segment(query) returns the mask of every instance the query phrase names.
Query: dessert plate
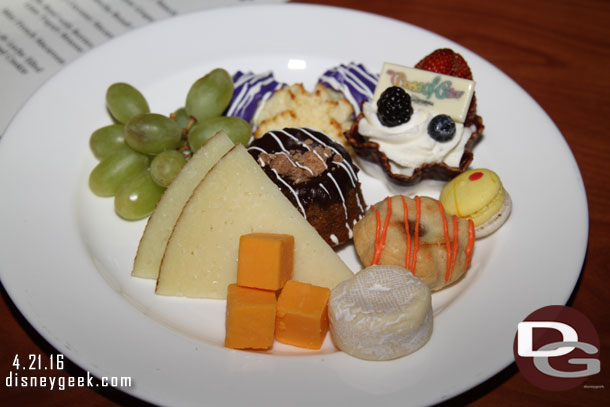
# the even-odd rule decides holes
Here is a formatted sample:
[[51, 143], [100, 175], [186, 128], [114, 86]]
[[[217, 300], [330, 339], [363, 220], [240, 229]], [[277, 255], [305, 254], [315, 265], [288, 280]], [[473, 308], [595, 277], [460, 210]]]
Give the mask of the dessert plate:
[[[574, 287], [582, 266], [588, 234], [587, 207], [583, 184], [576, 162], [558, 129], [532, 98], [504, 74], [477, 55], [447, 39], [402, 22], [350, 10], [316, 6], [284, 5], [276, 6], [248, 6], [195, 13], [153, 24], [111, 41], [80, 58], [47, 82], [16, 116], [0, 142], [0, 189], [2, 193], [0, 219], [0, 277], [9, 295], [29, 322], [61, 353], [96, 376], [131, 376], [133, 386], [121, 389], [141, 399], [164, 405], [423, 405], [443, 401], [482, 382], [512, 362], [512, 345], [517, 323], [540, 306], [566, 303]], [[130, 278], [131, 263], [145, 222], [124, 222], [113, 213], [112, 200], [95, 197], [87, 188], [88, 174], [96, 163], [87, 145], [90, 132], [111, 122], [104, 105], [105, 90], [113, 81], [133, 83], [148, 99], [152, 110], [166, 114], [183, 105], [188, 88], [199, 77], [218, 66], [230, 70], [273, 71], [281, 82], [303, 82], [309, 88], [327, 68], [354, 60], [377, 72], [385, 60], [411, 66], [433, 49], [449, 46], [464, 55], [476, 77], [479, 111], [486, 124], [485, 138], [476, 148], [473, 166], [490, 167], [500, 174], [515, 203], [511, 218], [500, 231], [476, 244], [472, 267], [464, 280], [434, 296], [435, 326], [430, 343], [413, 355], [389, 362], [369, 362], [356, 359], [336, 350], [329, 338], [319, 353], [278, 345], [271, 351], [260, 353], [229, 350], [223, 347], [225, 301], [157, 297], [153, 293], [154, 282]], [[370, 205], [391, 193], [380, 179], [361, 173], [365, 198]], [[404, 193], [438, 195], [441, 184], [425, 183]], [[355, 272], [361, 267], [349, 245], [339, 253]]]

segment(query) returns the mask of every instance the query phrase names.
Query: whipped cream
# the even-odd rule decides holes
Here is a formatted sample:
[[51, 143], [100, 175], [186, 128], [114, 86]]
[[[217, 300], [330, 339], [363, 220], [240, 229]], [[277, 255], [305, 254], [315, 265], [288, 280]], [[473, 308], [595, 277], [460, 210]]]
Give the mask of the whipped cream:
[[431, 138], [427, 133], [428, 124], [436, 114], [428, 110], [418, 109], [414, 107], [414, 111], [409, 121], [398, 126], [392, 127], [385, 126], [378, 120], [376, 103], [364, 102], [362, 110], [363, 116], [358, 125], [358, 132], [370, 141], [377, 143], [381, 152], [385, 154], [390, 161], [392, 172], [410, 176], [415, 169], [426, 163], [439, 163], [443, 162], [449, 166], [458, 167], [466, 144], [472, 133], [471, 129], [458, 122], [455, 123], [456, 132], [453, 138], [446, 142], [439, 142]]

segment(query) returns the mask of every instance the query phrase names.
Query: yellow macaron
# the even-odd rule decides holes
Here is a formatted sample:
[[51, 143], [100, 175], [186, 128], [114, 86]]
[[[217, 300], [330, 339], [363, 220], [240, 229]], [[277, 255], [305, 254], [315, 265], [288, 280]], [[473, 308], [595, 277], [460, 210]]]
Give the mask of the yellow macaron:
[[472, 169], [461, 174], [446, 184], [441, 193], [440, 199], [447, 214], [472, 219], [474, 224], [476, 237], [481, 238], [494, 232], [507, 220], [512, 208], [512, 201], [502, 182], [496, 173], [488, 169]]

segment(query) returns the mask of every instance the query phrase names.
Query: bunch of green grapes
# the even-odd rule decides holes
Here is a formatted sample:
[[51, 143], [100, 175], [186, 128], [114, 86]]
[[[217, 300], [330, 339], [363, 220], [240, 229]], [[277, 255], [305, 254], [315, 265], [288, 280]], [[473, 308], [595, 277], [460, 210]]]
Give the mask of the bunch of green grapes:
[[114, 207], [119, 216], [128, 220], [141, 219], [150, 215], [167, 186], [171, 183], [186, 163], [189, 157], [219, 131], [224, 130], [234, 143], [247, 144], [251, 136], [251, 126], [239, 117], [222, 116], [233, 96], [233, 80], [226, 70], [217, 68], [196, 81], [191, 87], [186, 97], [185, 105], [168, 116], [151, 112], [144, 96], [134, 87], [125, 83], [114, 83], [106, 91], [106, 105], [115, 123], [95, 130], [90, 136], [90, 147], [95, 157], [100, 160], [89, 176], [89, 187], [94, 194], [103, 197], [114, 197]]

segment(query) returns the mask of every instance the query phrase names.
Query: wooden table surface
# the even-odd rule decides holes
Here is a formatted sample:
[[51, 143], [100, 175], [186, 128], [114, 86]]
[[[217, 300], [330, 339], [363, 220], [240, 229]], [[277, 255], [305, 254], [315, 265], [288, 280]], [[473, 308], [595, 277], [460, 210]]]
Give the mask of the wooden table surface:
[[[583, 387], [561, 392], [551, 392], [538, 389], [525, 380], [514, 364], [482, 384], [450, 401], [445, 405], [500, 406], [587, 406], [610, 405], [608, 355], [610, 348], [610, 313], [607, 299], [610, 285], [610, 214], [609, 164], [610, 149], [610, 88], [607, 71], [610, 60], [610, 0], [525, 0], [503, 1], [472, 0], [452, 1], [430, 0], [366, 0], [348, 1], [334, 0], [330, 1], [304, 1], [356, 9], [387, 16], [425, 28], [457, 42], [489, 61], [507, 74], [532, 95], [557, 125], [569, 144], [579, 165], [586, 188], [589, 207], [590, 232], [587, 254], [581, 277], [569, 304], [589, 317], [598, 330], [602, 344], [602, 372], [586, 381], [591, 387]], [[0, 386], [0, 405], [61, 405], [102, 406], [115, 404], [124, 405], [146, 405], [116, 390], [104, 391], [87, 388], [73, 388], [62, 391], [41, 389], [7, 388], [3, 382]], [[9, 372], [15, 355], [39, 354], [46, 355], [57, 352], [24, 320], [3, 289], [0, 304], [0, 371]], [[86, 376], [85, 372], [68, 361], [65, 375]]]

